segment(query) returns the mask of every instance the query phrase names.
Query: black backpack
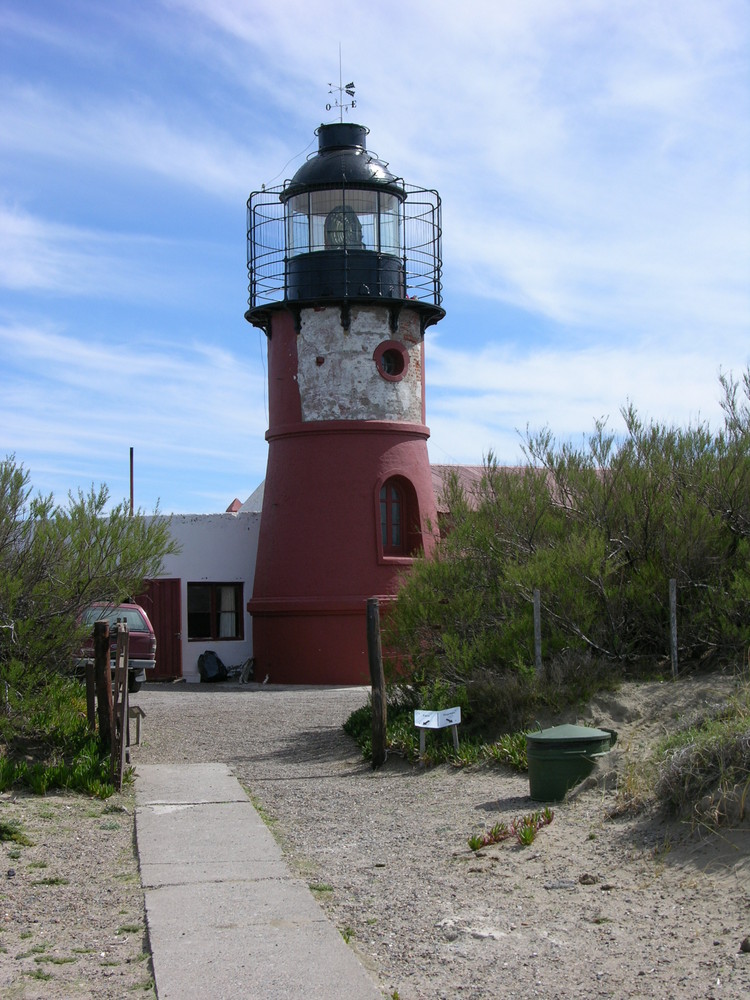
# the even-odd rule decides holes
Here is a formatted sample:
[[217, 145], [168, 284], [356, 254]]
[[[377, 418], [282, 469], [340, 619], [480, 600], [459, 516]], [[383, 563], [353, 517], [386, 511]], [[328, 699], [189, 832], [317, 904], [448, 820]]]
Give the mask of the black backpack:
[[213, 650], [207, 650], [199, 656], [198, 663], [199, 674], [202, 682], [211, 683], [226, 680], [228, 675], [226, 667], [221, 660]]

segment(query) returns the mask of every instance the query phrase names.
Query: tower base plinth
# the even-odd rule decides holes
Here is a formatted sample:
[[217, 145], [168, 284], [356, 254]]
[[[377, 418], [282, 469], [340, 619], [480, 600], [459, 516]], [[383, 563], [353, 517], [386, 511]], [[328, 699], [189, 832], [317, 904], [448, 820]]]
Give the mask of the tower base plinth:
[[370, 678], [367, 645], [366, 597], [360, 600], [348, 598], [337, 601], [249, 601], [248, 608], [253, 615], [255, 679], [279, 684], [358, 685], [369, 684]]

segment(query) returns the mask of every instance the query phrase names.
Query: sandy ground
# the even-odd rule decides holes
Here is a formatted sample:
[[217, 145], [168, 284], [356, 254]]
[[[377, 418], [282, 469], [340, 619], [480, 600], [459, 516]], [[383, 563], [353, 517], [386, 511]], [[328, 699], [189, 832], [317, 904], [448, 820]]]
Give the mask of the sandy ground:
[[0, 820], [18, 819], [32, 844], [28, 847], [8, 842], [0, 843], [0, 996], [5, 1000], [48, 1000], [129, 997], [154, 997], [144, 913], [144, 903], [134, 845], [133, 792], [103, 802], [76, 795], [50, 794], [42, 797], [7, 793], [0, 795]]
[[[682, 825], [647, 817], [608, 818], [627, 765], [680, 717], [728, 692], [730, 679], [702, 678], [671, 684], [629, 685], [616, 695], [600, 698], [579, 721], [615, 728], [620, 738], [601, 775], [554, 808], [555, 818], [526, 849], [506, 841], [475, 854], [467, 846], [468, 836], [539, 807], [528, 798], [528, 779], [495, 767], [415, 769], [394, 756], [374, 772], [340, 728], [345, 717], [366, 698], [363, 689], [276, 689], [219, 685], [153, 687], [136, 696], [146, 713], [142, 745], [133, 751], [134, 762], [226, 761], [251, 794], [294, 864], [389, 999], [537, 997], [747, 998], [750, 994], [750, 955], [739, 950], [750, 929], [750, 824], [723, 835], [698, 835]], [[105, 804], [84, 802], [91, 814], [80, 828], [49, 819], [43, 842], [11, 859], [4, 843], [0, 986], [2, 996], [63, 998], [149, 995], [148, 966], [136, 927], [142, 920], [142, 899], [132, 886], [131, 813], [104, 813]], [[28, 905], [34, 850], [70, 879], [68, 885], [45, 886]], [[63, 966], [35, 960], [34, 944], [46, 944], [46, 953], [72, 957], [73, 942], [80, 939], [96, 949]], [[98, 871], [111, 863], [116, 871], [96, 892], [79, 871]], [[60, 899], [69, 897], [67, 915], [48, 916], [40, 897]], [[49, 796], [41, 802], [57, 816], [71, 803], [63, 797]], [[2, 797], [2, 811], [28, 809], [28, 800]], [[74, 854], [60, 852], [60, 843], [76, 836]], [[53, 977], [43, 982], [30, 977], [40, 967]], [[118, 821], [119, 831], [104, 831], [101, 824]], [[116, 832], [124, 841], [105, 840]]]

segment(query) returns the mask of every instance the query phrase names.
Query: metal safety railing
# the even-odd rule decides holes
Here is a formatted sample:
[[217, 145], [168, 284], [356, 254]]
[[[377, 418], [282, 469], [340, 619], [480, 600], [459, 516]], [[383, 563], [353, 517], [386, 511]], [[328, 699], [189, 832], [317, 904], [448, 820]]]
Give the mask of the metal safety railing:
[[[281, 199], [287, 184], [253, 192], [248, 200], [247, 226], [248, 305], [250, 311], [289, 300], [288, 265], [290, 258], [287, 243], [287, 207]], [[439, 308], [442, 301], [441, 268], [441, 242], [442, 238], [441, 203], [438, 192], [403, 184], [406, 197], [401, 206], [399, 258], [403, 265], [403, 298]], [[356, 189], [341, 187], [342, 205], [348, 191]]]

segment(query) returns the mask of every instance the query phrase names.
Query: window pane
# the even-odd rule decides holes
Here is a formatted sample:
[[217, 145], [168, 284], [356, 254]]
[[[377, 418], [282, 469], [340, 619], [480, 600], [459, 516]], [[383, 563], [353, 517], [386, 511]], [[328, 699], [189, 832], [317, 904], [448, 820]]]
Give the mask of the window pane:
[[380, 209], [380, 250], [384, 253], [400, 256], [400, 203], [394, 195], [381, 194]]
[[401, 552], [403, 541], [402, 529], [403, 515], [403, 498], [401, 489], [390, 481], [381, 488], [380, 497], [381, 535], [384, 554], [397, 554]]
[[146, 626], [142, 616], [137, 609], [124, 609], [120, 607], [94, 608], [87, 609], [82, 618], [83, 625], [92, 625], [98, 621], [108, 621], [111, 631], [115, 631], [118, 620], [124, 620], [129, 631], [146, 631]]
[[315, 251], [342, 247], [346, 241], [347, 226], [346, 219], [356, 222], [356, 215], [350, 207], [347, 212], [342, 200], [341, 190], [321, 190], [309, 192], [310, 240], [309, 251]]
[[310, 251], [310, 230], [308, 212], [307, 195], [300, 195], [293, 198], [287, 206], [287, 243], [291, 256]]
[[140, 612], [135, 609], [129, 609], [126, 611], [122, 611], [114, 616], [116, 624], [117, 618], [123, 619], [124, 618], [129, 631], [146, 631], [146, 626], [143, 618]]
[[211, 638], [211, 586], [207, 584], [188, 584], [188, 638]]
[[219, 631], [218, 633], [220, 638], [230, 638], [235, 637], [237, 633], [235, 607], [235, 597], [236, 591], [234, 586], [224, 586], [218, 588], [219, 592]]
[[394, 548], [400, 547], [401, 543], [401, 503], [399, 491], [395, 487], [391, 487], [391, 543]]

